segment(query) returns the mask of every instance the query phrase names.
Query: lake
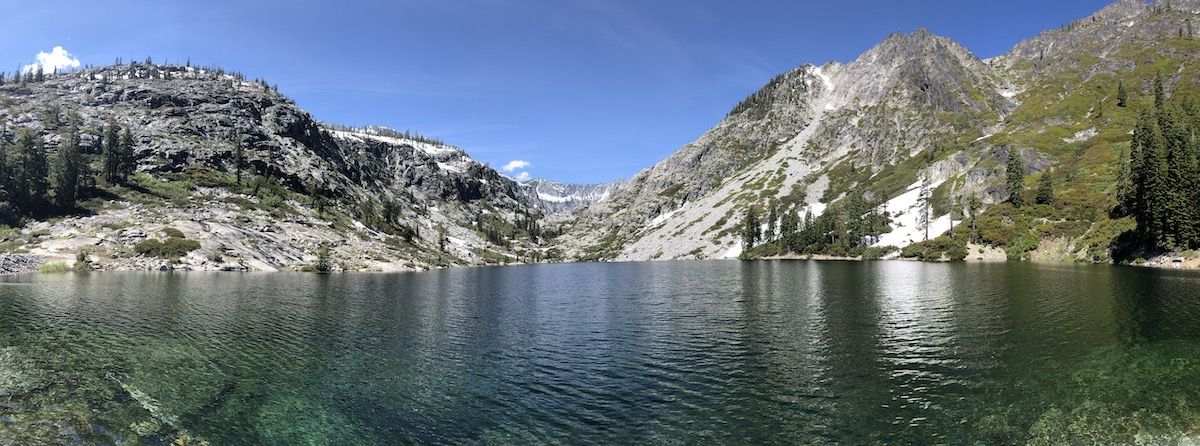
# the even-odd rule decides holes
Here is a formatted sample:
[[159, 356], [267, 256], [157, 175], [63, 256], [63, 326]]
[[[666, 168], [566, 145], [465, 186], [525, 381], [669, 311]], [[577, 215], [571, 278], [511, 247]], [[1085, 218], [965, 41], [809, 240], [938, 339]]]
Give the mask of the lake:
[[1200, 273], [1090, 265], [964, 264], [717, 261], [543, 265], [461, 269], [403, 274], [103, 273], [0, 277], [0, 444], [168, 443], [181, 436], [217, 444], [802, 444], [1029, 443], [1166, 441], [1200, 433]]

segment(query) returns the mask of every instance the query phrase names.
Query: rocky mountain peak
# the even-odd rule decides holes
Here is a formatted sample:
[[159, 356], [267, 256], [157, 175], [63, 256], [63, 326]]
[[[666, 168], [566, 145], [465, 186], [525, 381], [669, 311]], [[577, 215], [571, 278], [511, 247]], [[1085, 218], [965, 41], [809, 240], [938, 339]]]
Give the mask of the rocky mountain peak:
[[970, 52], [949, 38], [934, 34], [924, 27], [908, 34], [897, 32], [890, 35], [877, 45], [860, 56], [856, 61], [862, 63], [884, 63], [897, 64], [913, 58], [927, 58], [936, 53], [949, 53], [956, 56], [969, 55]]
[[1150, 43], [1161, 42], [1182, 32], [1190, 24], [1194, 28], [1200, 25], [1200, 0], [1160, 0], [1152, 3], [1141, 0], [1120, 0], [1087, 17], [1065, 23], [1061, 28], [1045, 31], [1016, 45], [1005, 54], [995, 59], [996, 63], [1008, 68], [1027, 66], [1031, 70], [1020, 70], [1026, 73], [1037, 73], [1072, 68], [1080, 61], [1074, 59], [1083, 54], [1104, 58], [1110, 63], [1121, 63], [1113, 54], [1120, 48], [1133, 43]]
[[[868, 105], [899, 101], [928, 105], [939, 111], [959, 112], [1006, 108], [998, 94], [988, 94], [999, 90], [995, 76], [990, 67], [964, 47], [948, 38], [934, 34], [923, 28], [908, 34], [894, 33], [850, 63], [827, 71], [838, 90], [829, 102], [836, 108], [859, 105]], [[984, 92], [982, 97], [972, 91]]]

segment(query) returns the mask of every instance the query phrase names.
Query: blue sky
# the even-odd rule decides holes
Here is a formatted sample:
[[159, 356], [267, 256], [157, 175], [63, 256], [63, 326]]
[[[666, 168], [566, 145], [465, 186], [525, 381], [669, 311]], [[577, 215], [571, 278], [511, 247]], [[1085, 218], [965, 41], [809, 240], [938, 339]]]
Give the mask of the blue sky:
[[982, 57], [998, 55], [1022, 39], [1096, 11], [1109, 2], [1098, 0], [844, 0], [840, 1], [568, 0], [233, 1], [229, 0], [91, 1], [62, 0], [11, 4], [0, 18], [0, 69], [10, 72], [59, 45], [84, 64], [110, 64], [118, 57], [213, 64], [267, 79], [321, 120], [351, 125], [380, 124], [442, 138], [497, 168], [515, 159], [529, 163], [523, 170], [537, 177], [573, 182], [601, 182], [629, 176], [657, 162], [716, 123], [732, 106], [780, 72], [807, 63], [851, 60], [890, 33], [924, 27], [958, 41]]

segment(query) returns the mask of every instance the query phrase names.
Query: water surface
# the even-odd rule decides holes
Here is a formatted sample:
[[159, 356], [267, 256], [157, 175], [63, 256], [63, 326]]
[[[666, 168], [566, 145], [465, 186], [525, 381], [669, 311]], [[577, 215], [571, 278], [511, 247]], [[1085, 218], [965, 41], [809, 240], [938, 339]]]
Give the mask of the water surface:
[[547, 265], [462, 269], [406, 274], [354, 274], [110, 273], [11, 276], [0, 282], [0, 443], [166, 443], [182, 436], [218, 444], [640, 444], [1103, 443], [1172, 439], [1200, 433], [1200, 274], [1099, 266], [799, 262], [681, 262]]

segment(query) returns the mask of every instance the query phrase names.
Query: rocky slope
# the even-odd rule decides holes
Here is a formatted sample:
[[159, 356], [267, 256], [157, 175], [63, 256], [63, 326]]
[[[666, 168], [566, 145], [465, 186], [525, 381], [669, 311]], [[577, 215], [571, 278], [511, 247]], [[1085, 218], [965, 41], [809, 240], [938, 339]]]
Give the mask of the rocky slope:
[[[78, 131], [94, 170], [98, 170], [101, 128], [109, 118], [132, 130], [137, 172], [126, 185], [98, 184], [80, 211], [26, 227], [23, 234], [11, 235], [4, 241], [11, 251], [28, 251], [71, 260], [85, 247], [95, 265], [114, 268], [175, 267], [202, 269], [296, 269], [311, 262], [320, 243], [333, 244], [334, 258], [347, 268], [388, 270], [520, 261], [544, 251], [542, 237], [525, 229], [541, 217], [540, 202], [525, 193], [525, 187], [472, 159], [457, 148], [419, 138], [411, 139], [373, 129], [334, 129], [321, 126], [293, 102], [265, 85], [215, 70], [189, 67], [129, 64], [48, 76], [45, 81], [0, 86], [0, 120], [6, 123], [5, 141], [12, 141], [19, 129], [29, 129], [42, 139], [52, 158], [67, 131]], [[136, 259], [129, 251], [143, 237], [159, 237], [159, 228], [172, 226], [202, 245], [183, 262]], [[236, 181], [235, 149], [239, 144], [243, 150], [242, 181]]]
[[[32, 130], [53, 154], [67, 129], [77, 129], [96, 170], [103, 124], [111, 117], [134, 132], [138, 173], [125, 185], [97, 184], [77, 212], [39, 216], [19, 230], [0, 233], [0, 250], [71, 264], [80, 252], [96, 268], [297, 269], [313, 263], [321, 246], [333, 246], [333, 257], [346, 269], [391, 270], [548, 260], [636, 260], [737, 257], [744, 251], [738, 230], [749, 209], [791, 211], [816, 217], [860, 198], [887, 218], [888, 228], [864, 241], [877, 247], [917, 245], [926, 238], [922, 215], [929, 213], [928, 235], [935, 238], [966, 218], [968, 198], [977, 198], [984, 209], [971, 229], [976, 249], [1019, 256], [1105, 261], [1111, 242], [1130, 226], [1128, 219], [1110, 218], [1118, 166], [1138, 111], [1150, 101], [1151, 78], [1161, 73], [1171, 96], [1200, 94], [1200, 42], [1192, 37], [1200, 20], [1200, 0], [1148, 3], [1120, 0], [1091, 16], [1022, 41], [1003, 55], [984, 61], [953, 41], [924, 30], [892, 35], [851, 62], [805, 65], [782, 74], [740, 103], [707, 133], [627, 181], [596, 185], [570, 185], [538, 180], [519, 183], [443, 143], [382, 128], [345, 128], [321, 124], [267, 85], [217, 70], [136, 63], [53, 75], [40, 82], [0, 85], [0, 137], [12, 143], [19, 128]], [[1016, 209], [1004, 202], [1013, 197], [1004, 181], [1006, 160], [1012, 153], [1022, 158], [1028, 187], [1047, 177], [1059, 186], [1053, 206]], [[137, 243], [177, 232], [201, 246], [179, 259], [156, 259], [137, 254]], [[245, 155], [242, 182], [236, 180], [235, 146]], [[1128, 106], [1115, 105], [1119, 82], [1129, 90]], [[931, 208], [920, 203], [928, 191]]]
[[[624, 191], [581, 211], [564, 245], [569, 255], [580, 258], [628, 260], [737, 257], [743, 251], [739, 228], [749, 208], [793, 210], [817, 216], [847, 196], [861, 197], [890, 219], [890, 230], [869, 240], [873, 245], [903, 247], [925, 239], [921, 213], [930, 212], [929, 234], [935, 238], [966, 218], [968, 198], [976, 197], [986, 209], [1011, 197], [1004, 183], [1004, 162], [1011, 151], [1021, 155], [1029, 184], [1045, 175], [1061, 186], [1056, 212], [1017, 212], [1021, 218], [1015, 224], [1002, 206], [983, 214], [999, 226], [987, 241], [994, 247], [1009, 248], [1015, 238], [1059, 237], [1067, 258], [1093, 258], [1099, 242], [1113, 240], [1113, 231], [1127, 223], [1108, 220], [1120, 150], [1126, 149], [1136, 107], [1144, 102], [1155, 72], [1165, 72], [1168, 91], [1184, 94], [1198, 84], [1193, 23], [1200, 22], [1200, 0], [1147, 3], [1137, 0], [1120, 0], [1091, 16], [1023, 41], [1004, 55], [984, 61], [954, 42], [924, 30], [891, 36], [850, 63], [807, 65], [782, 74], [736, 107], [716, 126], [657, 165], [636, 175]], [[1128, 108], [1114, 105], [1118, 82], [1126, 82], [1133, 98]], [[922, 184], [933, 191], [932, 210], [919, 205]]]
[[[775, 201], [821, 213], [828, 202], [855, 186], [829, 176], [840, 169], [878, 174], [935, 146], [938, 136], [950, 133], [982, 133], [1014, 108], [1009, 85], [983, 61], [948, 39], [920, 30], [909, 35], [895, 34], [851, 63], [801, 67], [781, 75], [737, 106], [717, 126], [664, 161], [632, 178], [629, 187], [608, 201], [588, 208], [566, 242], [574, 254], [584, 258], [649, 259], [736, 257], [742, 251], [735, 229], [745, 208]], [[880, 199], [902, 191], [881, 190]]]

